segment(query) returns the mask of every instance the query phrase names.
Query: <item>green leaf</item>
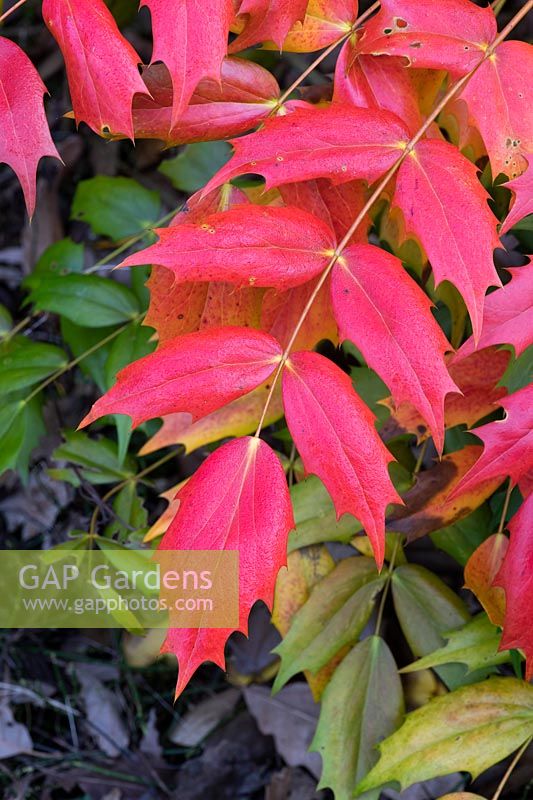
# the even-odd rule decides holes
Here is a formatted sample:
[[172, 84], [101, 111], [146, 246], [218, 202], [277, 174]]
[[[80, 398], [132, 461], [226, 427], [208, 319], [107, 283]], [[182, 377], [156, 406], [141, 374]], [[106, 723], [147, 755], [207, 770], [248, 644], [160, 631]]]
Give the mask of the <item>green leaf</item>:
[[41, 411], [41, 398], [37, 395], [29, 403], [22, 399], [15, 399], [4, 405], [0, 411], [0, 474], [9, 469], [13, 469], [19, 472], [23, 478], [27, 480], [29, 463], [31, 453], [45, 432]]
[[131, 178], [98, 176], [79, 183], [72, 203], [71, 218], [86, 221], [95, 233], [108, 237], [115, 241], [134, 236], [155, 223], [160, 215], [160, 200], [157, 192], [148, 190]]
[[469, 772], [474, 779], [486, 769], [509, 755], [533, 734], [533, 687], [522, 681], [509, 677], [495, 677], [483, 682], [463, 687], [446, 695], [431, 700], [428, 704], [408, 715], [402, 727], [379, 746], [381, 757], [378, 763], [356, 788], [359, 793], [392, 782], [405, 788], [411, 784], [458, 771]]
[[508, 651], [498, 652], [501, 639], [501, 634], [496, 626], [492, 624], [485, 613], [481, 613], [467, 623], [463, 627], [445, 634], [445, 638], [448, 640], [445, 646], [403, 668], [400, 672], [412, 672], [450, 663], [461, 663], [466, 665], [469, 672], [490, 667], [508, 662], [510, 658]]
[[343, 560], [314, 587], [308, 600], [295, 615], [287, 635], [275, 650], [281, 658], [281, 665], [272, 688], [277, 691], [296, 673], [306, 670], [315, 673], [345, 646], [356, 642], [371, 615], [376, 597], [384, 585], [385, 577], [378, 575], [374, 561], [368, 558], [356, 556]]
[[[445, 645], [444, 634], [463, 625], [470, 619], [466, 606], [460, 598], [435, 575], [420, 565], [407, 564], [395, 568], [392, 577], [392, 592], [396, 614], [406, 640], [415, 656], [424, 656]], [[465, 682], [466, 669], [457, 665], [445, 665], [435, 670], [450, 689]]]
[[292, 486], [290, 490], [296, 527], [289, 535], [288, 553], [305, 546], [326, 541], [334, 541], [349, 542], [354, 534], [362, 530], [360, 523], [352, 515], [346, 514], [337, 522], [335, 509], [328, 493], [322, 482], [315, 476], [311, 476]]
[[13, 322], [11, 314], [5, 306], [0, 304], [0, 337], [6, 334], [11, 330]]
[[51, 276], [37, 286], [30, 294], [30, 301], [39, 309], [59, 314], [80, 326], [99, 328], [128, 321], [136, 317], [140, 311], [138, 300], [129, 288], [111, 279], [98, 276], [69, 274], [65, 276]]
[[533, 375], [533, 346], [529, 346], [517, 359], [512, 359], [498, 385], [507, 387], [509, 393], [513, 393], [526, 386], [531, 382]]
[[390, 392], [387, 386], [373, 370], [368, 367], [353, 367], [349, 370], [356, 390], [359, 395], [376, 416], [380, 427], [387, 419], [390, 415], [390, 410], [378, 402], [390, 396]]
[[463, 566], [465, 565], [472, 554], [486, 537], [491, 525], [491, 513], [486, 503], [467, 516], [452, 525], [430, 533], [430, 538], [437, 547], [447, 553]]
[[159, 169], [171, 182], [176, 189], [188, 193], [192, 193], [203, 187], [209, 180], [228, 160], [231, 154], [231, 147], [224, 141], [214, 141], [187, 145], [176, 157], [163, 161]]
[[59, 348], [49, 344], [34, 342], [22, 336], [17, 336], [0, 344], [0, 394], [8, 394], [15, 391], [27, 388], [39, 382], [67, 364], [66, 354]]
[[22, 286], [27, 289], [34, 289], [43, 281], [52, 276], [60, 276], [72, 273], [81, 273], [84, 266], [84, 245], [74, 243], [71, 239], [66, 238], [49, 246], [40, 257], [34, 267], [33, 272], [23, 280]]
[[[60, 322], [61, 334], [64, 341], [69, 347], [76, 358], [81, 356], [107, 338], [116, 328], [111, 326], [100, 328], [87, 328], [77, 325], [66, 317], [61, 317]], [[81, 372], [91, 378], [97, 385], [101, 392], [105, 392], [108, 388], [105, 373], [105, 366], [113, 341], [112, 340], [100, 346], [80, 361], [78, 365]]]
[[133, 459], [129, 459], [123, 466], [118, 457], [117, 446], [113, 441], [104, 438], [92, 439], [83, 431], [63, 431], [65, 442], [54, 451], [53, 458], [58, 461], [66, 461], [78, 466], [84, 479], [94, 484], [110, 483], [126, 479], [132, 476], [134, 472], [134, 464]]
[[371, 636], [356, 645], [338, 666], [323, 694], [320, 716], [315, 736], [309, 748], [322, 754], [323, 770], [319, 788], [332, 788], [336, 800], [351, 800], [356, 785], [369, 771], [378, 759], [376, 744], [396, 730], [402, 722], [404, 711], [402, 687], [394, 659], [385, 641], [377, 636]]
[[[143, 326], [136, 321], [123, 330], [112, 342], [105, 365], [105, 377], [106, 389], [111, 387], [115, 382], [117, 374], [120, 370], [132, 362], [141, 358], [155, 349], [155, 342], [150, 341], [153, 335], [153, 330], [149, 327]], [[126, 455], [131, 435], [131, 419], [124, 415], [114, 415], [119, 447], [118, 453], [119, 459], [122, 463]]]
[[129, 538], [134, 533], [138, 534], [147, 530], [147, 512], [143, 505], [143, 500], [137, 495], [137, 486], [136, 482], [132, 480], [127, 483], [117, 494], [112, 503], [113, 510], [117, 516], [105, 529], [105, 536], [110, 537], [116, 536], [122, 540]]

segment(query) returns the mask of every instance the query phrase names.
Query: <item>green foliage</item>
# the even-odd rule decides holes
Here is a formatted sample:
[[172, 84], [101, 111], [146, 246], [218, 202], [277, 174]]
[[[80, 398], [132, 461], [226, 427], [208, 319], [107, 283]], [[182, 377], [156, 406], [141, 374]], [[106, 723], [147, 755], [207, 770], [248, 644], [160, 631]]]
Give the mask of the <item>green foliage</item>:
[[160, 214], [160, 201], [157, 192], [147, 190], [139, 183], [129, 178], [98, 176], [78, 183], [71, 210], [72, 218], [87, 222], [95, 233], [105, 236], [115, 241], [136, 235], [156, 222]]
[[171, 182], [176, 189], [188, 193], [193, 193], [202, 188], [213, 175], [228, 161], [231, 151], [229, 145], [225, 142], [208, 142], [188, 145], [174, 158], [164, 160], [159, 169]]

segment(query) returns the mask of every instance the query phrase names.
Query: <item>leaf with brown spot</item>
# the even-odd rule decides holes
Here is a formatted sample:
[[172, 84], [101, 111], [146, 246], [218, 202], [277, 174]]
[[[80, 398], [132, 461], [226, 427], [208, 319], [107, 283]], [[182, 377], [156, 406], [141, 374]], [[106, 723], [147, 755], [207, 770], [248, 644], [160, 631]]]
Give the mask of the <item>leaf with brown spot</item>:
[[497, 477], [479, 483], [470, 491], [462, 492], [456, 497], [449, 499], [450, 495], [481, 454], [481, 448], [477, 445], [470, 445], [459, 451], [446, 455], [433, 467], [419, 474], [415, 485], [401, 497], [406, 505], [387, 521], [387, 530], [406, 534], [408, 541], [413, 541], [427, 534], [453, 524], [469, 514], [481, 505], [498, 487], [504, 478]]

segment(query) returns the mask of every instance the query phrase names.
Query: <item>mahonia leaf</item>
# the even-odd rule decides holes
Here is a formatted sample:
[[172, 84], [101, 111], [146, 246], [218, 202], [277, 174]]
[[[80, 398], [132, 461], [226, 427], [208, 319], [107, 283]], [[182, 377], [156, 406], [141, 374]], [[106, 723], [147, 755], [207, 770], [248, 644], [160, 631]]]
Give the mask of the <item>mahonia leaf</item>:
[[402, 727], [379, 746], [381, 759], [357, 787], [358, 794], [392, 781], [401, 785], [402, 789], [415, 783], [457, 771], [469, 772], [474, 779], [485, 770], [514, 751], [533, 734], [533, 687], [522, 681], [509, 677], [497, 677], [465, 687], [432, 700], [426, 705], [408, 715]]
[[533, 467], [533, 383], [524, 388], [500, 400], [499, 404], [503, 407], [506, 413], [505, 419], [492, 422], [478, 428], [474, 428], [472, 432], [484, 441], [484, 449], [481, 456], [455, 487], [451, 495], [451, 500], [460, 495], [477, 489], [481, 484], [494, 479], [503, 479], [509, 475], [513, 484], [518, 483]]
[[394, 459], [382, 443], [374, 427], [375, 417], [354, 391], [349, 377], [330, 361], [318, 354], [309, 352], [300, 352], [292, 355], [285, 368], [283, 376], [283, 398], [287, 423], [307, 472], [316, 474], [326, 486], [334, 502], [338, 519], [347, 512], [359, 519], [370, 539], [378, 566], [382, 567], [385, 545], [384, 524], [385, 510], [388, 504], [401, 501], [389, 477], [387, 466]]
[[406, 69], [402, 59], [391, 57], [384, 58], [371, 56], [359, 53], [350, 39], [343, 46], [336, 63], [333, 102], [347, 103], [362, 108], [379, 108], [391, 111], [405, 122], [411, 134], [415, 134], [422, 124], [422, 116], [419, 108], [417, 92], [410, 71]]
[[533, 627], [531, 623], [533, 612], [532, 604], [533, 596], [533, 493], [525, 500], [518, 512], [514, 515], [508, 525], [511, 534], [509, 546], [501, 568], [495, 580], [495, 585], [504, 589], [506, 606], [501, 648], [521, 648], [526, 653], [526, 680], [533, 679]]
[[406, 508], [395, 510], [395, 514], [387, 519], [387, 529], [394, 532], [405, 533], [410, 541], [455, 523], [471, 513], [493, 494], [503, 480], [503, 475], [487, 475], [470, 486], [463, 486], [464, 477], [477, 461], [481, 451], [479, 445], [469, 445], [461, 450], [445, 455], [435, 466], [418, 474], [415, 485], [401, 496]]
[[179, 281], [226, 281], [242, 286], [273, 286], [282, 290], [303, 283], [324, 270], [333, 252], [335, 238], [331, 230], [322, 222], [306, 211], [287, 207], [267, 207], [251, 205], [234, 208], [205, 217], [202, 223], [186, 223], [164, 229], [155, 229], [160, 239], [156, 244], [125, 259], [120, 266], [131, 266], [148, 263], [154, 263], [171, 269]]
[[512, 277], [511, 281], [503, 287], [488, 295], [485, 301], [481, 331], [481, 335], [476, 345], [473, 337], [469, 338], [458, 351], [454, 361], [459, 363], [478, 349], [500, 344], [512, 344], [517, 358], [533, 343], [533, 262], [525, 266], [514, 268], [507, 268]]
[[332, 275], [332, 293], [334, 310], [342, 339], [349, 339], [360, 349], [367, 363], [389, 387], [397, 405], [409, 401], [417, 408], [429, 425], [438, 451], [442, 450], [444, 434], [444, 402], [446, 394], [459, 391], [445, 366], [444, 353], [451, 348], [431, 312], [431, 301], [404, 270], [399, 259], [372, 245], [360, 244], [348, 247], [334, 267]]
[[173, 88], [173, 98], [169, 129], [173, 127], [187, 106], [193, 93], [201, 79], [208, 77], [216, 81], [220, 79], [222, 61], [226, 54], [230, 22], [233, 15], [232, 0], [202, 0], [201, 4], [194, 0], [141, 0], [140, 5], [148, 7], [151, 15], [154, 43], [152, 57], [152, 62], [161, 61], [167, 66], [171, 76]]
[[503, 626], [505, 615], [505, 595], [501, 587], [493, 585], [496, 577], [501, 567], [509, 546], [509, 539], [503, 533], [497, 533], [490, 536], [477, 547], [470, 557], [465, 566], [464, 573], [465, 586], [474, 594], [485, 610], [490, 620], [494, 625]]
[[[358, 13], [358, 0], [309, 0], [303, 21], [295, 23], [283, 41], [281, 49], [285, 52], [310, 52], [324, 48], [346, 35], [352, 28]], [[275, 43], [268, 42], [263, 45], [265, 49], [279, 49]]]
[[[230, 436], [246, 435], [255, 431], [263, 410], [270, 387], [268, 380], [248, 394], [233, 401], [227, 405], [194, 422], [191, 414], [184, 412], [165, 416], [161, 427], [145, 444], [139, 453], [147, 454], [167, 446], [181, 444], [187, 453]], [[277, 384], [265, 418], [265, 425], [271, 424], [283, 416], [280, 385]]]
[[[377, 636], [370, 636], [354, 647], [337, 668], [324, 693], [318, 726], [310, 749], [318, 751], [323, 758], [323, 771], [319, 788], [329, 787], [334, 791], [336, 800], [351, 800], [355, 784], [367, 773], [377, 760], [376, 744], [395, 731], [403, 721], [404, 705], [402, 687], [393, 655], [384, 640]], [[384, 686], [387, 692], [387, 701], [383, 702]]]
[[141, 59], [126, 39], [122, 36], [110, 11], [102, 0], [43, 0], [42, 12], [45, 23], [58, 43], [64, 57], [76, 123], [84, 121], [98, 134], [122, 134], [133, 139], [132, 106], [133, 97], [136, 93], [148, 94], [138, 70]]
[[29, 217], [33, 214], [36, 198], [36, 173], [39, 162], [43, 156], [60, 158], [51, 137], [44, 109], [43, 98], [46, 89], [37, 71], [30, 60], [16, 44], [1, 36], [0, 41], [0, 162], [6, 163], [14, 170], [21, 184]]
[[372, 182], [382, 175], [400, 156], [403, 144], [408, 143], [409, 133], [403, 122], [389, 112], [376, 109], [361, 109], [339, 104], [327, 108], [291, 107], [286, 115], [267, 120], [261, 130], [232, 141], [235, 151], [233, 158], [221, 169], [205, 187], [204, 192], [247, 172], [264, 175], [267, 188], [289, 183], [328, 176], [334, 183], [343, 183], [359, 178]]
[[[463, 394], [453, 394], [446, 397], [444, 405], [444, 423], [446, 430], [465, 423], [469, 428], [484, 417], [492, 413], [499, 400], [507, 394], [507, 388], [498, 385], [509, 365], [511, 354], [506, 350], [499, 350], [495, 347], [490, 347], [483, 350], [473, 352], [462, 360], [454, 359], [449, 365], [449, 375]], [[408, 432], [416, 435], [419, 443], [427, 439], [430, 433], [423, 419], [413, 406], [407, 403], [395, 408], [392, 398], [387, 398], [381, 402], [391, 409], [392, 413], [379, 432], [385, 441]]]
[[[500, 230], [501, 235], [505, 234], [515, 225], [528, 215], [533, 213], [533, 169], [529, 168], [521, 175], [513, 180], [504, 185], [514, 193], [514, 200]], [[530, 153], [527, 159], [528, 163], [533, 160], [533, 156]]]
[[187, 107], [173, 125], [171, 120], [173, 96], [170, 74], [163, 64], [155, 64], [143, 70], [143, 79], [152, 97], [137, 95], [133, 102], [133, 122], [135, 138], [161, 139], [167, 146], [189, 143], [218, 140], [241, 134], [251, 129], [262, 119], [271, 113], [280, 92], [276, 79], [265, 69], [259, 65], [241, 58], [225, 58], [222, 63], [219, 81], [209, 78], [202, 79], [196, 88]]
[[[276, 578], [280, 568], [286, 563], [287, 537], [294, 524], [289, 494], [284, 471], [278, 458], [265, 442], [257, 438], [246, 437], [228, 442], [210, 455], [179, 493], [179, 509], [161, 544], [162, 550], [239, 550], [239, 630], [246, 634], [248, 615], [253, 604], [259, 599], [272, 606]], [[176, 695], [179, 695], [200, 664], [209, 659], [224, 668], [224, 645], [233, 629], [170, 629], [162, 651], [177, 654], [179, 669]]]
[[469, 311], [475, 338], [480, 339], [483, 307], [486, 290], [491, 285], [498, 286], [502, 285], [493, 264], [493, 250], [500, 246], [496, 230], [497, 221], [487, 205], [488, 194], [477, 179], [477, 169], [453, 146], [446, 142], [432, 139], [420, 141], [402, 164], [398, 173], [394, 202], [403, 212], [407, 231], [415, 234], [421, 242], [431, 263], [437, 285], [446, 280], [456, 286], [463, 298]]
[[360, 47], [361, 51], [376, 55], [405, 56], [412, 66], [436, 69], [446, 69], [457, 74], [465, 74], [479, 62], [497, 33], [496, 19], [490, 6], [481, 9], [468, 0], [440, 0], [437, 9], [433, 0], [382, 0], [380, 10], [366, 25]]
[[296, 22], [303, 20], [307, 6], [307, 0], [241, 0], [239, 11], [239, 16], [246, 15], [247, 19], [244, 30], [232, 43], [230, 47], [230, 52], [237, 52], [260, 42], [272, 40], [281, 49], [286, 35]]
[[493, 178], [503, 173], [515, 179], [528, 167], [524, 156], [533, 151], [533, 56], [531, 45], [525, 42], [511, 41], [502, 43], [471, 77], [460, 96], [468, 105], [469, 115], [480, 132], [489, 156]]
[[250, 391], [267, 379], [274, 370], [281, 357], [281, 348], [274, 338], [263, 332], [251, 329], [229, 327], [209, 329], [175, 338], [159, 348], [156, 352], [134, 362], [118, 373], [116, 384], [94, 404], [90, 412], [81, 423], [82, 427], [107, 414], [126, 414], [131, 417], [133, 428], [146, 420], [179, 411], [187, 411], [196, 420]]

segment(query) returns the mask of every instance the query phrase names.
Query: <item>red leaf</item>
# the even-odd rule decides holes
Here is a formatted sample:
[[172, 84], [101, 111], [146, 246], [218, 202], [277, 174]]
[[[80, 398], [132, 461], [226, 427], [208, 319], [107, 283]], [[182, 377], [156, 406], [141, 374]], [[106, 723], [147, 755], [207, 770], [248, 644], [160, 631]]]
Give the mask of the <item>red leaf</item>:
[[439, 69], [446, 69], [459, 74], [467, 73], [483, 56], [487, 45], [491, 43], [497, 32], [496, 20], [490, 7], [478, 8], [469, 0], [442, 0], [436, 5], [434, 0], [382, 0], [380, 11], [366, 24], [364, 36], [360, 45], [360, 51], [377, 55], [382, 54], [407, 57], [412, 66]]
[[452, 498], [476, 486], [481, 482], [492, 478], [509, 476], [514, 485], [533, 468], [533, 384], [530, 385], [502, 399], [499, 403], [506, 411], [505, 419], [492, 422], [471, 431], [485, 443], [483, 453], [452, 493]]
[[208, 76], [216, 81], [220, 79], [222, 61], [227, 52], [227, 44], [230, 22], [233, 15], [233, 8], [231, 0], [204, 0], [200, 3], [195, 0], [141, 0], [140, 5], [148, 7], [151, 13], [154, 44], [151, 62], [160, 61], [165, 63], [171, 75], [173, 87], [173, 101], [169, 129], [175, 125], [179, 117], [185, 110], [200, 80]]
[[265, 177], [267, 188], [284, 184], [321, 177], [328, 177], [335, 183], [343, 183], [359, 178], [372, 182], [382, 175], [400, 156], [402, 144], [409, 140], [408, 130], [398, 118], [388, 112], [374, 109], [358, 109], [347, 106], [336, 105], [326, 108], [294, 108], [286, 115], [267, 120], [261, 130], [232, 141], [236, 152], [233, 157], [206, 186], [207, 191], [239, 175], [249, 173], [261, 174]]
[[526, 653], [526, 680], [533, 679], [533, 560], [533, 494], [530, 494], [508, 525], [511, 534], [509, 547], [502, 567], [494, 584], [505, 589], [506, 603], [505, 621], [500, 649], [520, 648]]
[[290, 357], [283, 374], [283, 398], [287, 423], [307, 471], [315, 474], [323, 481], [334, 502], [338, 518], [348, 512], [360, 520], [371, 542], [378, 567], [382, 567], [385, 542], [384, 531], [385, 509], [389, 503], [402, 503], [388, 476], [387, 465], [394, 460], [379, 438], [374, 425], [375, 417], [354, 391], [349, 377], [330, 361], [318, 354], [309, 352], [299, 352]]
[[473, 337], [468, 338], [458, 352], [454, 361], [460, 361], [475, 351], [497, 344], [513, 344], [517, 358], [529, 346], [533, 343], [533, 262], [525, 266], [508, 269], [512, 276], [511, 282], [486, 297], [480, 338], [476, 348]]
[[267, 379], [274, 370], [281, 357], [281, 347], [270, 335], [251, 328], [230, 328], [209, 329], [175, 338], [159, 348], [156, 352], [134, 362], [118, 373], [116, 384], [101, 398], [97, 401], [79, 426], [84, 427], [105, 414], [125, 414], [131, 417], [134, 428], [145, 420], [176, 412], [189, 412], [195, 420], [204, 416], [250, 391]]
[[402, 58], [378, 57], [360, 54], [349, 39], [344, 45], [337, 60], [334, 83], [334, 102], [346, 103], [362, 108], [376, 108], [391, 111], [404, 121], [412, 135], [422, 126], [422, 117], [418, 104], [418, 99], [410, 71], [406, 69]]
[[[513, 192], [514, 198], [509, 212], [502, 225], [500, 232], [500, 236], [508, 231], [521, 220], [529, 214], [533, 213], [533, 169], [529, 168], [521, 175], [513, 180], [506, 183], [505, 186]], [[530, 153], [529, 162], [533, 157]]]
[[172, 269], [179, 281], [226, 281], [241, 286], [273, 286], [282, 290], [306, 282], [325, 268], [335, 245], [333, 233], [325, 224], [307, 212], [299, 209], [248, 205], [235, 208], [208, 216], [203, 223], [187, 223], [170, 228], [155, 230], [160, 239], [156, 244], [127, 258], [120, 266], [133, 266], [150, 262]]
[[50, 135], [43, 103], [43, 95], [46, 89], [37, 71], [30, 60], [16, 44], [5, 38], [0, 38], [0, 162], [6, 163], [13, 169], [21, 183], [29, 216], [34, 213], [36, 194], [36, 171], [40, 159], [45, 156], [60, 158]]
[[[239, 596], [239, 630], [246, 634], [248, 615], [253, 604], [259, 599], [272, 606], [275, 582], [279, 569], [286, 564], [287, 537], [294, 524], [286, 478], [278, 458], [263, 440], [248, 437], [231, 441], [218, 449], [206, 460], [179, 493], [179, 509], [162, 542], [161, 549], [197, 550], [238, 550], [240, 579]], [[209, 659], [224, 668], [224, 645], [233, 629], [174, 629], [169, 631], [163, 650], [178, 655], [179, 673], [176, 695], [179, 695], [199, 665]]]
[[[444, 406], [444, 423], [446, 429], [465, 424], [470, 427], [484, 417], [492, 413], [499, 400], [507, 394], [507, 388], [498, 385], [504, 374], [512, 355], [506, 350], [497, 350], [494, 346], [473, 353], [461, 360], [454, 359], [449, 365], [449, 375], [463, 393], [447, 395]], [[429, 434], [422, 418], [412, 405], [406, 403], [395, 409], [391, 401], [387, 399], [384, 403], [392, 410], [392, 414], [379, 431], [384, 441], [407, 432], [416, 434], [418, 442], [425, 440]]]
[[43, 0], [42, 12], [45, 23], [61, 48], [65, 62], [76, 123], [84, 121], [98, 134], [122, 134], [133, 139], [132, 102], [135, 93], [147, 94], [146, 88], [137, 69], [141, 59], [126, 39], [122, 36], [110, 11], [102, 0]]
[[430, 427], [438, 452], [442, 451], [444, 432], [444, 400], [447, 393], [459, 391], [449, 374], [444, 361], [444, 354], [451, 348], [431, 312], [432, 303], [411, 277], [404, 270], [398, 258], [372, 245], [358, 244], [347, 248], [334, 268], [332, 278], [332, 293], [334, 310], [342, 339], [349, 339], [360, 349], [369, 366], [376, 371], [389, 387], [397, 406], [407, 401], [417, 408]]
[[497, 221], [487, 205], [488, 194], [477, 179], [477, 168], [447, 142], [432, 139], [420, 141], [399, 170], [394, 202], [403, 212], [407, 231], [415, 233], [424, 247], [431, 263], [437, 285], [446, 279], [455, 285], [463, 297], [469, 311], [476, 340], [481, 335], [482, 317], [485, 293], [489, 286], [501, 284], [493, 264], [493, 250], [500, 246], [496, 231]]
[[494, 179], [502, 172], [514, 179], [527, 168], [527, 162], [524, 156], [533, 151], [533, 56], [531, 45], [525, 42], [509, 41], [501, 44], [493, 55], [485, 61], [468, 82], [460, 97], [467, 102], [470, 116], [481, 134], [490, 159]]
[[239, 10], [239, 16], [247, 15], [248, 17], [244, 30], [232, 43], [230, 47], [230, 52], [237, 52], [263, 41], [273, 41], [281, 49], [286, 35], [296, 22], [303, 20], [307, 6], [307, 0], [242, 0]]
[[164, 65], [156, 64], [143, 71], [143, 78], [153, 98], [137, 96], [133, 105], [133, 119], [135, 138], [149, 138], [162, 140], [169, 146], [194, 142], [224, 139], [246, 132], [271, 113], [279, 94], [279, 87], [275, 79], [269, 72], [259, 65], [241, 58], [225, 58], [222, 64], [220, 81], [204, 78], [196, 88], [188, 106], [173, 126], [171, 120], [173, 95], [169, 72]]

